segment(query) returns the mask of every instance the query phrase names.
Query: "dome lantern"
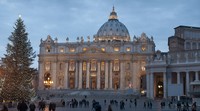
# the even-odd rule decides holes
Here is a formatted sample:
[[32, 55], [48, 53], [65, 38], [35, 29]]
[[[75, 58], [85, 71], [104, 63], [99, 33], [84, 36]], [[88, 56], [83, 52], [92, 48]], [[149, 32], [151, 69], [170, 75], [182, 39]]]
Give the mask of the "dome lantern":
[[116, 13], [113, 5], [113, 9], [111, 13], [110, 12], [109, 20], [112, 19], [117, 19], [117, 13]]

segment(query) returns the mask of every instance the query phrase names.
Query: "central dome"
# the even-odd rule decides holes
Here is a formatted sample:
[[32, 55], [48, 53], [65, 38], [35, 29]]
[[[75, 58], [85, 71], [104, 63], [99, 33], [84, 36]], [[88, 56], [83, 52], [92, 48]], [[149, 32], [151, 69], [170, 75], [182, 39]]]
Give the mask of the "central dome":
[[114, 6], [113, 9], [111, 13], [110, 14], [108, 21], [102, 25], [95, 36], [95, 40], [98, 41], [128, 41], [130, 40], [130, 36], [128, 31], [125, 25], [118, 20], [117, 18], [117, 14], [114, 9]]

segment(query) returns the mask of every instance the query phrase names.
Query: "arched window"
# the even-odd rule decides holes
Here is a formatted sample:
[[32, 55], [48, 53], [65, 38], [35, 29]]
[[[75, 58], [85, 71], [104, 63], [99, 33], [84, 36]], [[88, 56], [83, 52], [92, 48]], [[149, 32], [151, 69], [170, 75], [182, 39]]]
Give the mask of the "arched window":
[[197, 49], [197, 47], [196, 43], [192, 43], [192, 49]]
[[191, 49], [191, 45], [190, 42], [187, 42], [186, 45], [186, 50], [190, 50]]

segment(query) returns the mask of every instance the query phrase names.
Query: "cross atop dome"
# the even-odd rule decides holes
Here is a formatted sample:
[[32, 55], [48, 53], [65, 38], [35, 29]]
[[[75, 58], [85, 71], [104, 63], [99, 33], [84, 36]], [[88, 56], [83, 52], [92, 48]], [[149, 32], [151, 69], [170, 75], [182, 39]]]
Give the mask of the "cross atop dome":
[[113, 19], [117, 19], [118, 17], [117, 16], [117, 12], [116, 14], [115, 9], [113, 5], [113, 9], [111, 13], [110, 12], [109, 20]]

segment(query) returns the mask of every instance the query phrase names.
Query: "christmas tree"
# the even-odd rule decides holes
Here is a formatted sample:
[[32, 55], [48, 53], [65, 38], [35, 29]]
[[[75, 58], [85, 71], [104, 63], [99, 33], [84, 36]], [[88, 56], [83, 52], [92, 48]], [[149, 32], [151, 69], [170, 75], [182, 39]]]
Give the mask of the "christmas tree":
[[7, 45], [7, 52], [2, 60], [5, 65], [5, 80], [2, 89], [1, 96], [4, 100], [9, 101], [19, 101], [23, 99], [24, 100], [30, 100], [31, 96], [33, 96], [34, 91], [32, 87], [31, 80], [32, 82], [32, 75], [34, 72], [35, 71], [31, 66], [36, 55], [31, 46], [31, 43], [29, 39], [28, 38], [28, 34], [26, 31], [25, 26], [21, 17], [19, 17], [16, 22], [14, 28], [14, 30], [8, 38], [9, 42]]

